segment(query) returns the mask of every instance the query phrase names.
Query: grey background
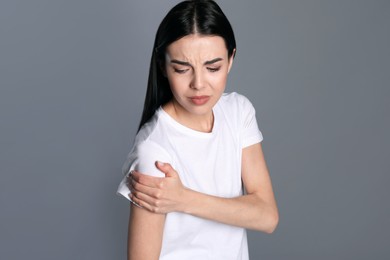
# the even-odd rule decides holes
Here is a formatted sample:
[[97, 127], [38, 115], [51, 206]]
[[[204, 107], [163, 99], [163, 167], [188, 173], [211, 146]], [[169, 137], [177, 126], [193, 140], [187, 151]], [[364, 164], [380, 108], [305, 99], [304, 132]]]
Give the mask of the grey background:
[[[120, 169], [131, 146], [143, 105], [149, 61], [155, 32], [161, 19], [176, 1], [28, 0], [1, 0], [0, 5], [0, 211], [0, 260], [25, 259], [125, 259], [128, 207], [128, 202], [114, 193], [121, 178]], [[389, 121], [390, 101], [390, 1], [381, 0], [355, 0], [218, 1], [234, 27], [238, 48], [227, 91], [237, 91], [249, 97], [256, 108], [258, 121], [265, 138], [263, 144], [270, 170], [281, 215], [279, 227], [273, 235], [249, 232], [250, 259], [386, 259], [390, 257], [390, 190]]]

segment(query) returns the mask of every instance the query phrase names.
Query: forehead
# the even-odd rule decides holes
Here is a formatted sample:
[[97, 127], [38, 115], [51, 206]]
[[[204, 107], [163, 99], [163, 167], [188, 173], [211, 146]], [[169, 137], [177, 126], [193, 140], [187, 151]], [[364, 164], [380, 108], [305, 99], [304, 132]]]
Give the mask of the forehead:
[[168, 46], [166, 52], [168, 59], [181, 59], [185, 60], [198, 59], [206, 59], [219, 57], [224, 58], [227, 56], [227, 50], [224, 39], [219, 36], [205, 36], [196, 34], [192, 34], [181, 38]]

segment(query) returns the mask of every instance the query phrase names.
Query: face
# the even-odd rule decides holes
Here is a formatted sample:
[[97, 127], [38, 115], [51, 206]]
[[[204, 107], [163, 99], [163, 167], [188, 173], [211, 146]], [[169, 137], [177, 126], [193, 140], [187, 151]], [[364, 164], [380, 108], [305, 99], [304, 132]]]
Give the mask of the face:
[[229, 58], [227, 49], [223, 38], [219, 36], [205, 36], [193, 34], [184, 37], [174, 42], [167, 47], [165, 62], [165, 73], [168, 79], [173, 96], [172, 102], [175, 107], [176, 113], [186, 116], [210, 116], [212, 109], [222, 95], [224, 91], [228, 74], [232, 65], [233, 58]]

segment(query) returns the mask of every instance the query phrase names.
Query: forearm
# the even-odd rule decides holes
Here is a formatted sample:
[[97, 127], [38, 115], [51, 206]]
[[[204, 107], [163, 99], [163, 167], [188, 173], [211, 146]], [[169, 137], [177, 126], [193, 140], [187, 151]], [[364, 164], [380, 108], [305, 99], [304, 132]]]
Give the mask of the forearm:
[[240, 196], [233, 198], [223, 198], [200, 193], [185, 187], [181, 182], [178, 173], [168, 164], [156, 165], [158, 169], [166, 174], [166, 178], [157, 178], [133, 172], [131, 181], [132, 199], [137, 203], [149, 211], [159, 213], [180, 212], [215, 221], [231, 225], [272, 233], [278, 222], [278, 212], [269, 175], [262, 152], [260, 144], [256, 144], [244, 149], [242, 163], [242, 179], [247, 195]]
[[264, 201], [259, 195], [255, 193], [232, 198], [224, 198], [208, 195], [191, 190], [188, 189], [183, 198], [183, 206], [179, 211], [199, 217], [227, 224], [270, 233], [275, 229], [278, 221], [278, 214], [276, 204], [271, 201], [269, 202]]

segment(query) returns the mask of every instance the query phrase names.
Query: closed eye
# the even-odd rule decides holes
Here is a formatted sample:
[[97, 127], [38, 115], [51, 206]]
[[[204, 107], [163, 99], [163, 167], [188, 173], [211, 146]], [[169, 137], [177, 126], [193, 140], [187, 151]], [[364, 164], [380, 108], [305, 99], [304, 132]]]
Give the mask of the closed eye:
[[208, 67], [207, 70], [209, 70], [211, 72], [215, 72], [219, 71], [221, 67], [212, 68], [214, 67]]
[[189, 70], [187, 69], [177, 69], [175, 68], [174, 70], [176, 73], [183, 74]]

